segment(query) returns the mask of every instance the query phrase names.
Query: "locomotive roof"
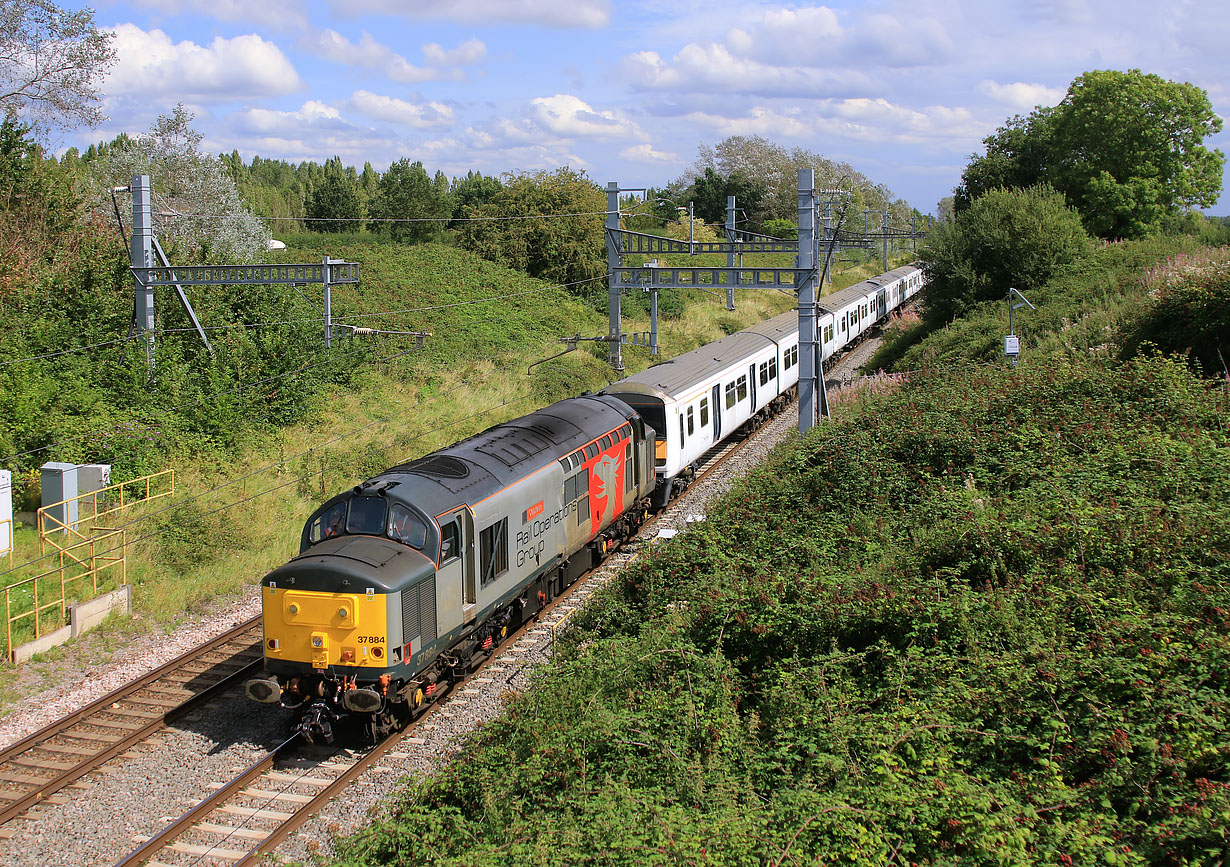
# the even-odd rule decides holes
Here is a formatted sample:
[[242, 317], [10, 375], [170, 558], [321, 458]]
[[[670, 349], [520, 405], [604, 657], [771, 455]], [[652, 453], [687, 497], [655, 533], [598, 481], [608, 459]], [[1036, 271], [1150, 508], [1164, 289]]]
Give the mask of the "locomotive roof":
[[411, 503], [431, 515], [438, 515], [463, 503], [473, 504], [531, 473], [564, 457], [629, 420], [634, 412], [623, 403], [603, 395], [586, 395], [562, 401], [522, 417], [496, 425], [472, 437], [409, 462], [393, 467], [366, 483], [374, 489], [390, 482], [397, 483], [388, 490], [389, 499]]

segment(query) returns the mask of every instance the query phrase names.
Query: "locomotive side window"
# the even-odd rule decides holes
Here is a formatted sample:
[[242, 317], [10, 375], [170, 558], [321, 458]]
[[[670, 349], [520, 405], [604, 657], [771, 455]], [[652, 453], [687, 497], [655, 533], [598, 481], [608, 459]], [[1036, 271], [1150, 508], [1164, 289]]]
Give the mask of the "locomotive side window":
[[710, 415], [709, 408], [709, 400], [707, 397], [701, 399], [700, 406], [700, 423], [702, 428], [707, 427], [709, 424]]
[[442, 542], [440, 562], [443, 563], [460, 556], [460, 528], [455, 520], [442, 526], [441, 531]]
[[355, 497], [350, 500], [345, 532], [355, 534], [384, 535], [386, 522], [386, 503], [384, 499], [379, 497]]
[[481, 570], [481, 582], [484, 587], [494, 581], [508, 570], [507, 517], [480, 531], [479, 548], [479, 562]]
[[346, 507], [345, 501], [336, 504], [313, 522], [310, 534], [311, 543], [314, 544], [329, 538], [342, 534], [344, 530]]
[[420, 517], [405, 507], [399, 504], [394, 504], [389, 511], [389, 518], [387, 532], [389, 537], [417, 549], [422, 550], [426, 543], [427, 533], [427, 527]]

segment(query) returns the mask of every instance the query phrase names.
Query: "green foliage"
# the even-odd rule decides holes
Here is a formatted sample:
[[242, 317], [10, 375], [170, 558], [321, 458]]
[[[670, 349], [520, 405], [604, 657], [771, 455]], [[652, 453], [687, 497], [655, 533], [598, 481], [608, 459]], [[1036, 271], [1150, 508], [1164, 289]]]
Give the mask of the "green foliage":
[[476, 209], [490, 201], [499, 193], [503, 186], [499, 179], [470, 170], [465, 177], [453, 179], [450, 189], [450, 194], [453, 208], [452, 217], [456, 220], [462, 220], [470, 209]]
[[452, 215], [452, 203], [446, 188], [442, 193], [432, 184], [421, 162], [411, 162], [405, 157], [391, 165], [378, 181], [376, 195], [369, 215], [376, 220], [410, 220], [416, 222], [373, 222], [373, 229], [396, 240], [414, 243], [428, 240], [440, 233], [443, 224], [434, 221], [445, 220]]
[[332, 233], [341, 232], [351, 232], [362, 228], [364, 213], [363, 204], [359, 194], [357, 180], [351, 177], [341, 167], [339, 158], [335, 157], [326, 167], [323, 180], [312, 190], [306, 207], [307, 227], [312, 231]]
[[1062, 267], [1083, 256], [1089, 250], [1089, 240], [1076, 213], [1065, 206], [1063, 197], [1047, 186], [1019, 190], [994, 190], [980, 197], [953, 221], [937, 225], [918, 257], [927, 275], [926, 316], [932, 322], [946, 322], [978, 302], [1005, 297], [1010, 286], [1026, 292], [1045, 283]]
[[1105, 238], [1137, 238], [1160, 232], [1167, 219], [1188, 210], [1214, 204], [1220, 191], [1224, 155], [1203, 146], [1203, 139], [1220, 131], [1223, 123], [1213, 110], [1205, 91], [1191, 84], [1173, 82], [1134, 69], [1127, 72], [1103, 70], [1088, 72], [1074, 79], [1059, 107], [1038, 109], [1027, 117], [1017, 116], [985, 140], [986, 153], [971, 160], [955, 193], [957, 211], [967, 208], [980, 196], [999, 187], [1023, 188], [1046, 182], [1063, 192], [1082, 216], [1090, 233]]
[[728, 196], [736, 197], [736, 206], [742, 214], [737, 214], [740, 224], [753, 230], [758, 230], [764, 219], [763, 206], [766, 191], [764, 186], [746, 177], [742, 172], [736, 171], [723, 178], [709, 166], [693, 182], [690, 198], [693, 203], [693, 212], [696, 217], [723, 227], [726, 223]]
[[1146, 282], [1150, 289], [1150, 300], [1138, 320], [1129, 328], [1124, 340], [1123, 355], [1128, 358], [1149, 345], [1162, 352], [1184, 354], [1206, 374], [1230, 378], [1230, 258], [1224, 248], [1197, 256], [1180, 256], [1151, 271]]
[[1230, 481], [1225, 390], [1207, 390], [1176, 363], [1151, 358], [1116, 369], [1089, 360], [1023, 370], [966, 367], [918, 374], [900, 390], [780, 451], [690, 532], [647, 554], [584, 610], [557, 665], [474, 738], [450, 767], [415, 787], [390, 817], [342, 844], [340, 864], [758, 864], [778, 862], [852, 864], [1216, 864], [1230, 842], [1230, 735], [1227, 726], [1230, 605]]
[[1122, 72], [1108, 70], [1085, 73], [1073, 81], [1054, 123], [1055, 146], [1059, 152], [1055, 178], [1083, 216], [1091, 232], [1102, 237], [1138, 237], [1158, 231], [1163, 217], [1178, 210], [1213, 205], [1220, 193], [1224, 155], [1204, 148], [1202, 140], [1221, 131], [1222, 119], [1214, 113], [1206, 92], [1194, 85], [1169, 81], [1134, 70]]
[[[564, 284], [575, 284], [594, 280], [605, 274], [606, 262], [603, 226], [606, 207], [605, 194], [583, 175], [565, 167], [554, 171], [506, 176], [503, 188], [484, 204], [467, 209], [466, 216], [481, 219], [464, 224], [459, 234], [461, 246], [493, 262], [516, 269], [543, 280]], [[583, 294], [588, 287], [582, 286], [573, 291]]]
[[798, 235], [798, 227], [795, 221], [783, 219], [770, 219], [765, 222], [763, 226], [763, 233], [769, 235], [786, 240], [793, 240], [797, 241]]

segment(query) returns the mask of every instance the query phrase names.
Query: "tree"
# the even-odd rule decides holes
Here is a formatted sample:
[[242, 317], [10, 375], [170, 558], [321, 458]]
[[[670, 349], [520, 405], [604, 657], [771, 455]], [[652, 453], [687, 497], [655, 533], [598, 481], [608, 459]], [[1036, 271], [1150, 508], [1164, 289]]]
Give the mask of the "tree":
[[374, 219], [392, 222], [374, 222], [373, 229], [378, 232], [386, 233], [395, 240], [417, 243], [428, 241], [439, 232], [443, 224], [435, 221], [445, 220], [451, 217], [451, 205], [447, 191], [447, 179], [443, 181], [443, 190], [429, 178], [421, 162], [402, 158], [392, 164], [379, 180], [371, 214]]
[[1005, 298], [1010, 286], [1026, 292], [1042, 285], [1062, 267], [1087, 253], [1090, 243], [1077, 212], [1067, 206], [1063, 195], [1044, 185], [1022, 190], [994, 190], [976, 199], [971, 206], [951, 220], [937, 224], [918, 256], [928, 279], [925, 318], [936, 324], [947, 322], [979, 302]]
[[48, 0], [0, 0], [0, 111], [27, 116], [43, 131], [50, 125], [73, 127], [83, 124], [92, 128], [105, 119], [98, 106], [100, 96], [98, 86], [116, 57], [111, 42], [115, 34], [99, 31], [95, 25], [91, 8], [69, 13]]
[[[450, 194], [453, 207], [452, 217], [454, 221], [462, 220], [469, 209], [477, 208], [493, 199], [504, 188], [499, 179], [471, 170], [466, 176], [453, 179], [450, 188]], [[455, 222], [451, 226], [456, 227], [457, 223]]]
[[340, 167], [340, 158], [333, 158], [338, 160], [337, 167], [332, 166], [327, 162], [323, 180], [313, 188], [307, 204], [306, 225], [309, 230], [320, 232], [337, 233], [361, 230], [363, 223], [363, 208], [356, 180], [351, 179]]
[[725, 226], [728, 196], [735, 196], [736, 206], [742, 214], [738, 218], [744, 228], [759, 229], [764, 219], [762, 203], [765, 196], [765, 187], [759, 182], [751, 179], [737, 170], [727, 177], [723, 177], [709, 167], [694, 181], [692, 192], [693, 212], [695, 216], [715, 225]]
[[1055, 120], [1056, 179], [1073, 204], [1084, 214], [1089, 231], [1103, 237], [1139, 237], [1159, 231], [1165, 214], [1214, 204], [1220, 192], [1224, 154], [1203, 147], [1203, 139], [1222, 130], [1222, 120], [1214, 113], [1206, 91], [1191, 84], [1168, 81], [1137, 69], [1124, 72], [1105, 70], [1085, 73], [1072, 82]]
[[1140, 237], [1160, 232], [1171, 218], [1184, 211], [1214, 204], [1220, 191], [1224, 155], [1219, 151], [1204, 148], [1203, 139], [1222, 130], [1222, 120], [1213, 112], [1206, 91], [1187, 83], [1176, 83], [1139, 70], [1087, 72], [1073, 81], [1060, 105], [1013, 118], [985, 141], [986, 153], [971, 159], [954, 194], [957, 212], [969, 207], [979, 196], [998, 188], [1021, 189], [1044, 181], [1063, 193], [1081, 214], [1088, 231], [1103, 237]]
[[[603, 230], [606, 199], [604, 192], [581, 173], [562, 166], [558, 170], [505, 176], [502, 189], [486, 204], [468, 210], [466, 216], [500, 218], [480, 220], [463, 224], [459, 238], [462, 246], [489, 260], [518, 269], [538, 278], [563, 284], [573, 284], [601, 277], [607, 271]], [[576, 290], [580, 294], [586, 294], [583, 287]]]
[[113, 219], [112, 188], [129, 184], [134, 175], [149, 175], [155, 199], [154, 230], [165, 246], [177, 246], [191, 258], [253, 261], [264, 254], [269, 237], [268, 229], [244, 204], [226, 166], [219, 157], [201, 153], [202, 134], [192, 128], [193, 115], [180, 103], [171, 114], [159, 116], [149, 133], [133, 137], [122, 135], [98, 150], [98, 157], [90, 162], [89, 197], [95, 216], [104, 222]]

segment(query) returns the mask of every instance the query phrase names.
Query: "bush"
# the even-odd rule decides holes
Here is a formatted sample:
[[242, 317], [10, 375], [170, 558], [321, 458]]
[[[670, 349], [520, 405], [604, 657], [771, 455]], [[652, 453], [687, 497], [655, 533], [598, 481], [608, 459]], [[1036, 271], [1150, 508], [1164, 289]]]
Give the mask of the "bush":
[[978, 302], [1006, 297], [1010, 286], [1024, 292], [1044, 284], [1063, 266], [1087, 254], [1091, 245], [1078, 214], [1067, 206], [1062, 195], [1044, 185], [1024, 190], [996, 190], [983, 195], [953, 221], [939, 224], [918, 257], [930, 281], [926, 293], [926, 318], [933, 323], [944, 323], [958, 316]]
[[1163, 352], [1184, 354], [1207, 374], [1230, 376], [1227, 365], [1230, 354], [1230, 252], [1223, 249], [1195, 255], [1181, 255], [1150, 271], [1144, 279], [1150, 290], [1151, 300], [1140, 319], [1128, 328], [1124, 340], [1123, 357], [1137, 354], [1145, 344], [1152, 344]]

